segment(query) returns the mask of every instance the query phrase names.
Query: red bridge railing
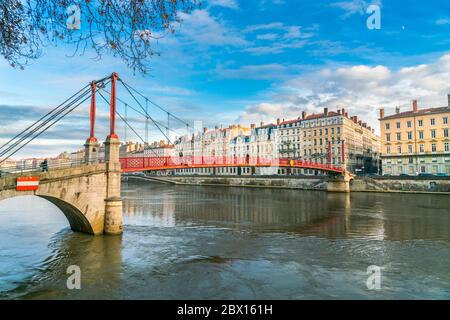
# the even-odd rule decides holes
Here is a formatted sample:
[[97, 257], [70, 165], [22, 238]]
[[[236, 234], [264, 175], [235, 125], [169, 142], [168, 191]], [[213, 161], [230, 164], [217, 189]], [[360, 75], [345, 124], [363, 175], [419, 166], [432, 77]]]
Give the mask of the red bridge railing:
[[317, 170], [341, 173], [345, 171], [342, 167], [333, 165], [299, 160], [292, 160], [283, 158], [277, 159], [268, 158], [236, 157], [204, 157], [186, 156], [184, 157], [129, 157], [120, 159], [122, 171], [125, 172], [152, 171], [176, 169], [226, 167], [274, 167], [272, 166], [312, 169]]

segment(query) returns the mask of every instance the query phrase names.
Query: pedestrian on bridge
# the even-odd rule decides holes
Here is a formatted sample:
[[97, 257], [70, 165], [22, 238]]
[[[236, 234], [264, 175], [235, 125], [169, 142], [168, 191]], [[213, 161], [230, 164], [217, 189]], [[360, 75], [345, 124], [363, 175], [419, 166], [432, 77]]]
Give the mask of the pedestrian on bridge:
[[46, 158], [40, 165], [41, 169], [42, 167], [42, 172], [48, 172], [48, 161]]

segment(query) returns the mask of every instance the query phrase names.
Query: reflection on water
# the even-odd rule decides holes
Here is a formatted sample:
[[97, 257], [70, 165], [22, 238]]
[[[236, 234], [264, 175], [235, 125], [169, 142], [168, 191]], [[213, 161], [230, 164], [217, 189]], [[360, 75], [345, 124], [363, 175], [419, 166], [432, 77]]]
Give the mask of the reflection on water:
[[[387, 194], [332, 194], [291, 190], [254, 189], [157, 185], [144, 182], [123, 183], [125, 234], [121, 237], [93, 237], [71, 232], [64, 217], [53, 205], [31, 198], [0, 203], [0, 298], [51, 299], [131, 298], [140, 299], [264, 299], [347, 298], [370, 299], [401, 298], [450, 298], [450, 275], [448, 271], [450, 260], [450, 197], [442, 196]], [[366, 270], [369, 265], [377, 265], [383, 268], [381, 292], [368, 291], [366, 287]], [[66, 270], [69, 265], [79, 265], [82, 272], [82, 291], [66, 290]]]
[[179, 225], [209, 226], [231, 228], [238, 230], [249, 230], [257, 232], [277, 232], [296, 233], [300, 235], [314, 235], [330, 238], [363, 238], [401, 240], [423, 239], [448, 241], [450, 236], [450, 197], [415, 195], [354, 193], [354, 194], [338, 194], [319, 192], [308, 192], [295, 190], [224, 188], [154, 185], [150, 188], [141, 182], [126, 184], [124, 192], [124, 211], [129, 224], [145, 223], [159, 226], [172, 227]]

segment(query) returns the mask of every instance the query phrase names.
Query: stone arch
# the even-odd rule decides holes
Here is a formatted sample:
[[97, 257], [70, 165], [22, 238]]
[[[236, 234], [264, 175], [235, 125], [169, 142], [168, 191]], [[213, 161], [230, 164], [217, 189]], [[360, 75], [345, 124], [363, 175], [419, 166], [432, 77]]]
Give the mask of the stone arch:
[[77, 208], [73, 205], [61, 199], [55, 197], [49, 196], [38, 195], [28, 194], [19, 194], [13, 193], [7, 196], [3, 195], [0, 199], [0, 201], [25, 196], [35, 196], [44, 199], [53, 204], [60, 209], [67, 219], [72, 230], [75, 231], [91, 234], [94, 234], [94, 232], [91, 224], [83, 213]]
[[38, 197], [45, 199], [53, 204], [61, 210], [66, 217], [69, 222], [70, 226], [72, 230], [90, 234], [94, 234], [94, 232], [91, 224], [86, 217], [81, 211], [81, 210], [69, 203], [61, 199], [54, 197], [45, 195], [38, 195]]

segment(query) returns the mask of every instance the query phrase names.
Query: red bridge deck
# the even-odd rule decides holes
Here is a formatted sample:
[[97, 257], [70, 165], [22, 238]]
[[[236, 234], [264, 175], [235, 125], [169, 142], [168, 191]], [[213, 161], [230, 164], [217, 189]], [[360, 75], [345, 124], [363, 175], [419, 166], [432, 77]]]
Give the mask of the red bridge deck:
[[280, 159], [245, 158], [211, 157], [130, 157], [130, 158], [120, 158], [122, 172], [158, 171], [167, 170], [197, 168], [237, 167], [279, 167], [300, 168], [317, 170], [325, 172], [344, 173], [344, 168], [332, 165], [298, 160]]

